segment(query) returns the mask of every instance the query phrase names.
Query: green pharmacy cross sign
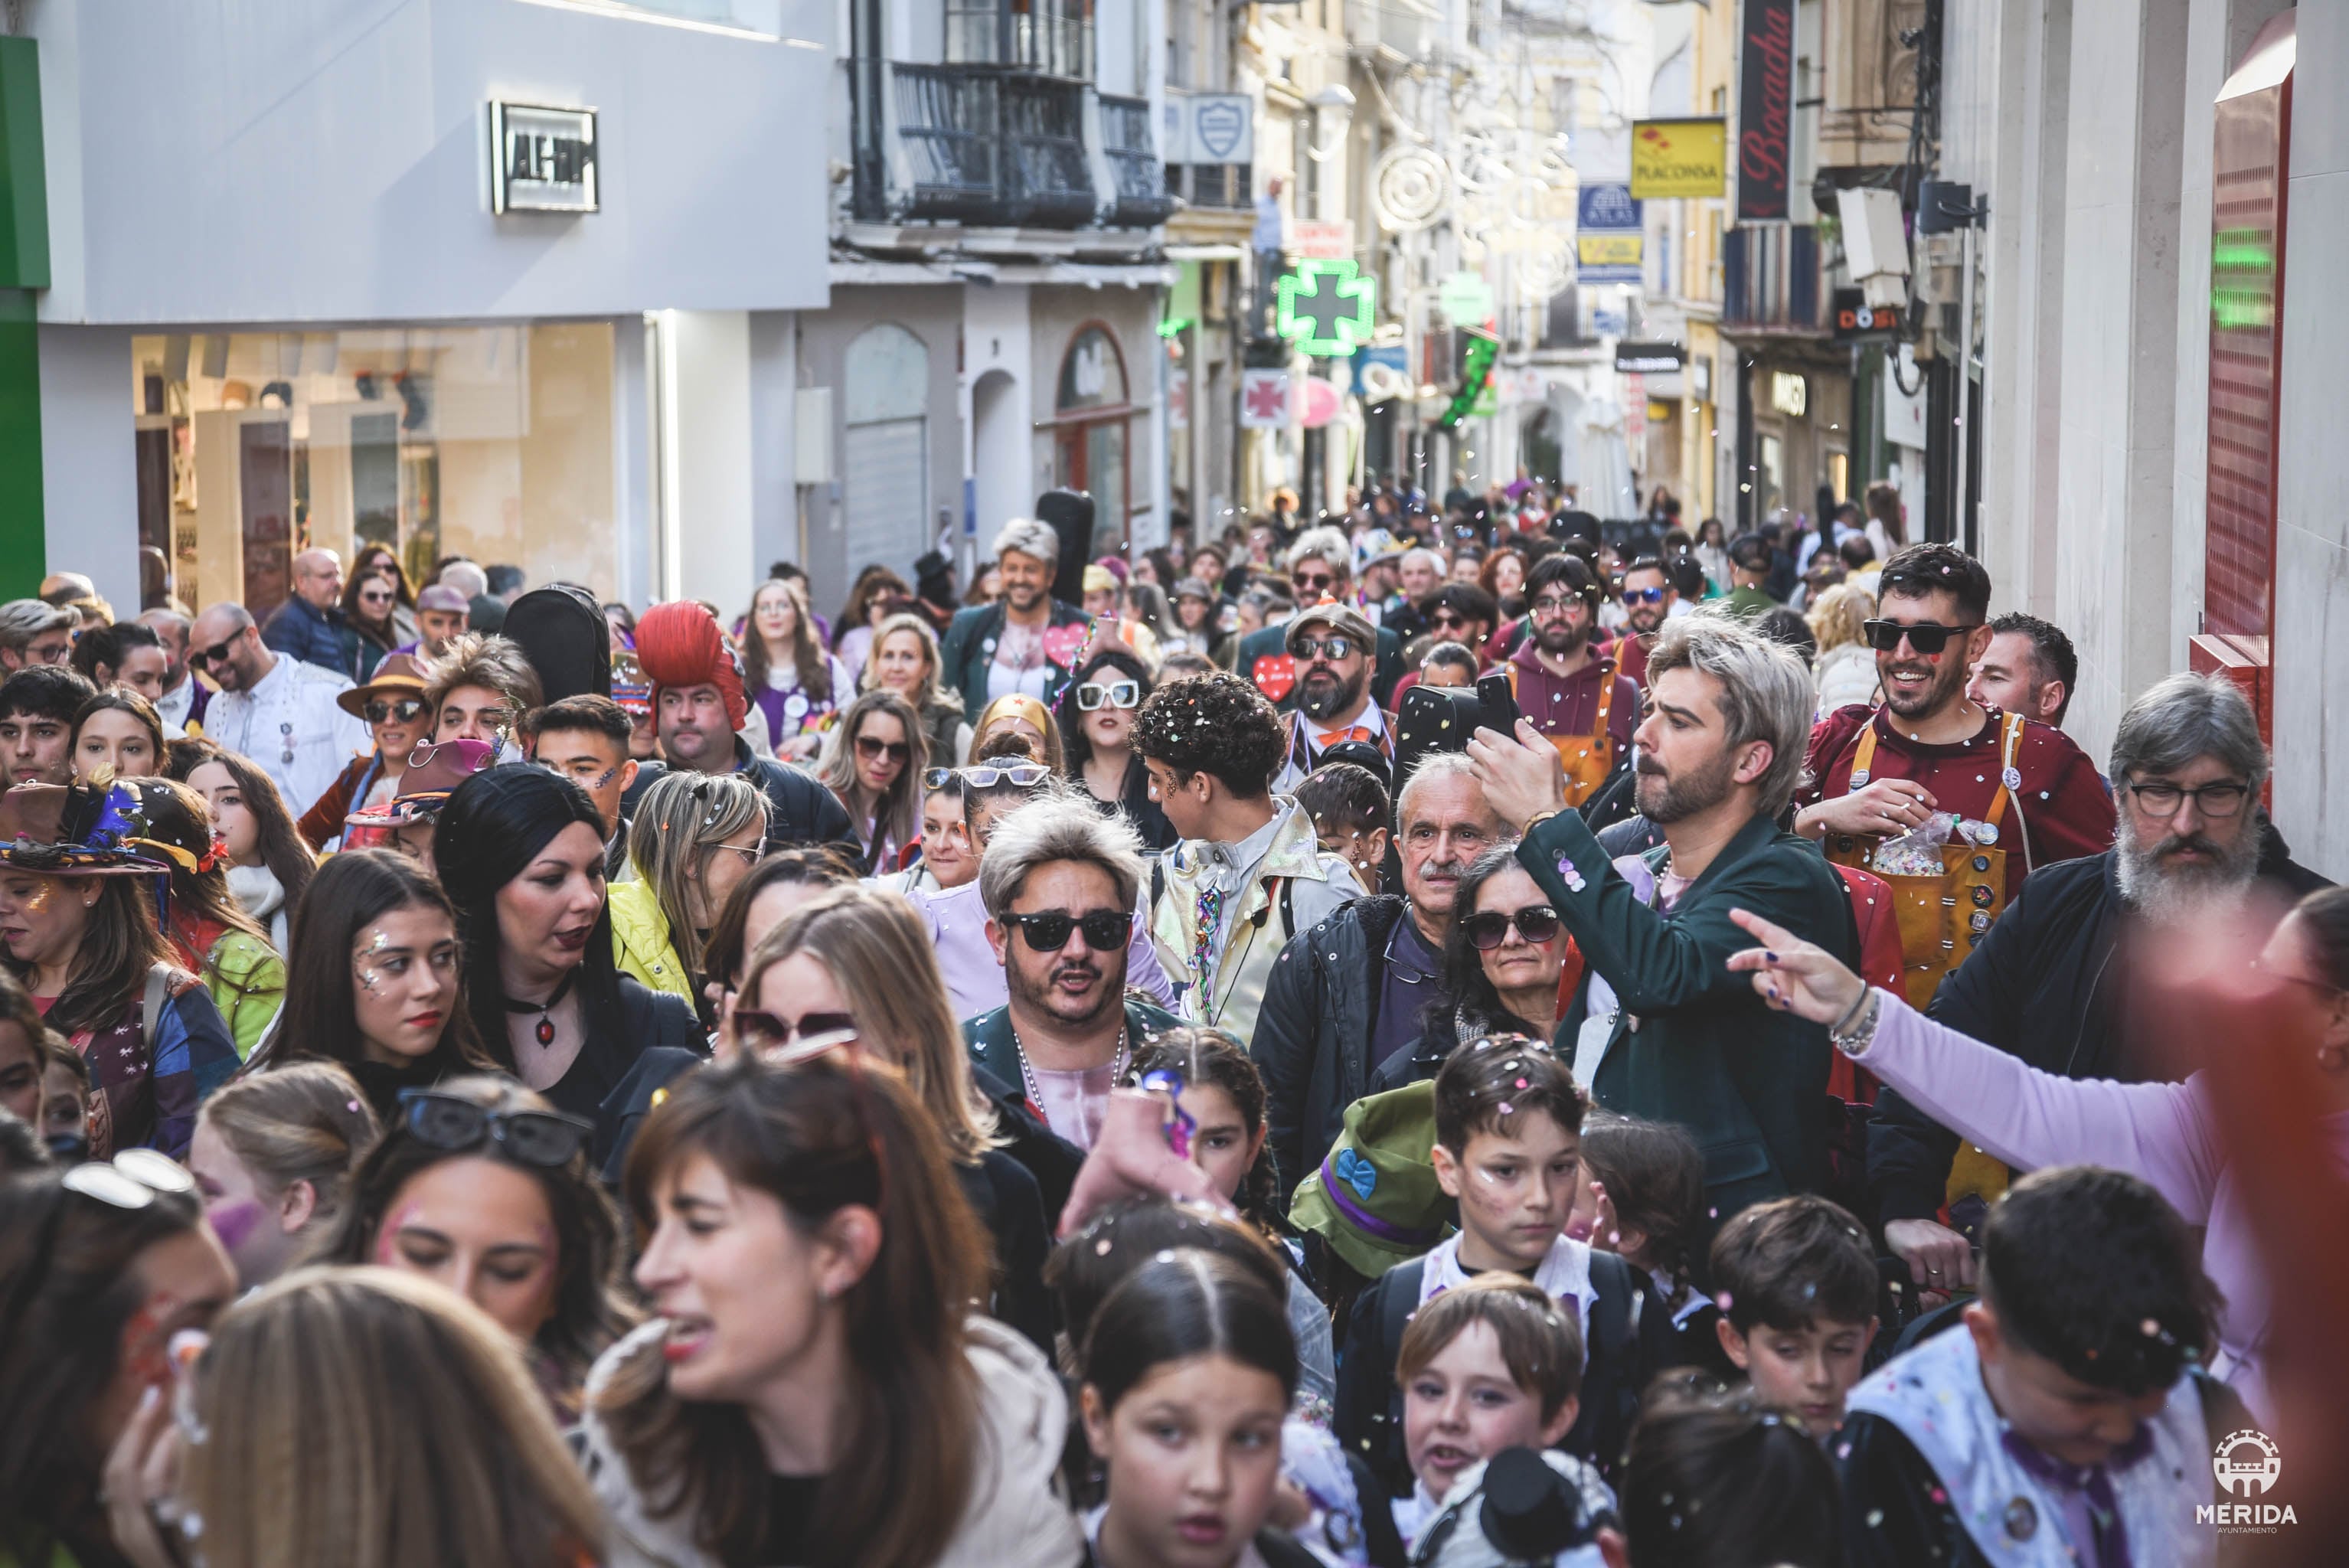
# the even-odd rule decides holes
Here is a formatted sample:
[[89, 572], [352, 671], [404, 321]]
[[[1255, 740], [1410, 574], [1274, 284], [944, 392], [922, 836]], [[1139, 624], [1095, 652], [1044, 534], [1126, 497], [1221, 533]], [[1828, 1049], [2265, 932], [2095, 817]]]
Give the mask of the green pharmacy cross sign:
[[1306, 260], [1277, 281], [1277, 333], [1308, 356], [1347, 358], [1372, 337], [1376, 310], [1376, 280], [1361, 274], [1354, 260]]

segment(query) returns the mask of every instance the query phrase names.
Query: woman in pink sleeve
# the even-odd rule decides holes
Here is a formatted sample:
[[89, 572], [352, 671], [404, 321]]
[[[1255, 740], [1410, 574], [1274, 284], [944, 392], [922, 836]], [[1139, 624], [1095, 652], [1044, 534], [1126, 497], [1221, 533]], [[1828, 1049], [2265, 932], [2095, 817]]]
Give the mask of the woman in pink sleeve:
[[[2271, 1295], [2199, 1072], [2179, 1085], [2063, 1078], [1926, 1018], [1891, 992], [1868, 987], [1834, 956], [1742, 910], [1732, 916], [1764, 944], [1732, 956], [1731, 968], [1753, 973], [1755, 987], [1772, 1006], [1828, 1026], [1833, 1043], [1940, 1122], [2018, 1170], [2065, 1164], [2100, 1165], [2133, 1173], [2155, 1186], [2189, 1223], [2207, 1227], [2204, 1269], [2225, 1297], [2213, 1373], [2231, 1384], [2255, 1412], [2264, 1406], [2261, 1371]], [[2320, 1108], [2338, 1158], [2349, 1168], [2349, 888], [2333, 887], [2309, 894], [2277, 926], [2257, 961], [2302, 1011], [2292, 1037], [2314, 1039], [2330, 1097]]]

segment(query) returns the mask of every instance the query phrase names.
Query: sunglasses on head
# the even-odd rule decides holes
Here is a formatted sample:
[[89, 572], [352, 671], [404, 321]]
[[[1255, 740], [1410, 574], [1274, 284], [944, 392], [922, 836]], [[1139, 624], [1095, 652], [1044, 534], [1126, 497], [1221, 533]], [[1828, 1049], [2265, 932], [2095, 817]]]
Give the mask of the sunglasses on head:
[[367, 721], [371, 724], [380, 724], [389, 721], [406, 723], [413, 721], [425, 710], [425, 703], [419, 698], [403, 698], [396, 700], [374, 699], [367, 702], [363, 710]]
[[545, 1169], [562, 1168], [581, 1152], [593, 1131], [592, 1123], [561, 1112], [493, 1109], [456, 1096], [428, 1088], [409, 1088], [398, 1093], [399, 1122], [416, 1140], [441, 1151], [460, 1152], [489, 1146], [513, 1161]]
[[812, 1047], [836, 1045], [857, 1037], [857, 1028], [853, 1016], [844, 1012], [812, 1012], [790, 1020], [764, 1011], [738, 1008], [730, 1015], [737, 1040], [742, 1047], [761, 1057], [799, 1042]]
[[935, 768], [926, 770], [924, 780], [926, 789], [947, 789], [957, 778], [971, 788], [988, 789], [1002, 781], [1024, 789], [1040, 786], [1051, 777], [1050, 768], [1041, 763], [1022, 763], [1008, 766], [975, 765], [959, 769]]
[[[132, 1148], [116, 1155], [110, 1161], [89, 1161], [67, 1167], [59, 1180], [63, 1190], [125, 1212], [149, 1208], [160, 1195], [193, 1193], [196, 1182], [187, 1171], [157, 1150]], [[51, 1206], [26, 1263], [6, 1284], [5, 1296], [0, 1296], [0, 1343], [7, 1342], [17, 1320], [36, 1297], [48, 1278], [68, 1205], [62, 1202]]]
[[1117, 709], [1137, 708], [1141, 697], [1139, 683], [1129, 678], [1106, 684], [1089, 682], [1080, 684], [1076, 689], [1076, 701], [1079, 711], [1092, 712], [1106, 707]]
[[874, 737], [859, 734], [854, 742], [857, 756], [867, 760], [878, 760], [885, 757], [902, 765], [910, 756], [910, 745], [905, 742], [885, 742]]
[[1058, 952], [1066, 945], [1071, 930], [1082, 932], [1088, 948], [1100, 953], [1120, 952], [1127, 945], [1132, 931], [1132, 912], [1100, 908], [1077, 916], [1058, 911], [1005, 916], [1005, 923], [1020, 930], [1030, 950], [1041, 953]]
[[1905, 624], [1884, 619], [1870, 619], [1863, 622], [1863, 633], [1869, 646], [1877, 652], [1896, 652], [1904, 636], [1918, 654], [1930, 655], [1941, 654], [1951, 637], [1962, 637], [1975, 628], [1978, 623], [1951, 626], [1930, 623]]
[[242, 630], [207, 648], [190, 649], [187, 662], [191, 667], [203, 668], [215, 660], [224, 659], [233, 646], [242, 638], [243, 634]]
[[1485, 912], [1468, 916], [1461, 924], [1472, 946], [1480, 951], [1491, 951], [1502, 946], [1512, 923], [1526, 943], [1538, 945], [1554, 938], [1560, 927], [1560, 917], [1553, 908], [1546, 905], [1526, 907], [1513, 913]]

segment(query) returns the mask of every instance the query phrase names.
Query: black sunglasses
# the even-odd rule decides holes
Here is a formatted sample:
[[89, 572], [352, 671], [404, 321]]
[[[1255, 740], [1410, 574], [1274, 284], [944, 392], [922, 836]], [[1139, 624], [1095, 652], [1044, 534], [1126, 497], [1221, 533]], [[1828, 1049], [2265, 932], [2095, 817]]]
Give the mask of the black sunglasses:
[[208, 666], [212, 661], [225, 658], [229, 651], [244, 634], [240, 631], [208, 648], [190, 650], [187, 662], [191, 667], [202, 668]]
[[442, 1151], [469, 1151], [488, 1144], [511, 1160], [539, 1168], [560, 1169], [581, 1152], [594, 1130], [590, 1122], [561, 1112], [492, 1109], [461, 1098], [429, 1088], [402, 1089], [398, 1098], [401, 1124], [418, 1141]]
[[1863, 622], [1863, 631], [1869, 646], [1878, 652], [1894, 652], [1905, 636], [1913, 649], [1920, 655], [1932, 655], [1941, 654], [1952, 636], [1963, 637], [1980, 624], [1949, 626], [1932, 623], [1904, 624], [1883, 619], [1870, 619]]
[[1526, 907], [1512, 913], [1486, 912], [1468, 916], [1461, 924], [1472, 946], [1480, 951], [1491, 951], [1501, 947], [1512, 923], [1527, 944], [1539, 944], [1553, 939], [1560, 928], [1560, 917], [1553, 908], [1546, 905]]
[[910, 749], [907, 742], [885, 742], [874, 737], [861, 735], [855, 738], [855, 750], [860, 757], [868, 759], [878, 759], [885, 756], [890, 759], [903, 764], [910, 757]]
[[1082, 932], [1087, 946], [1099, 954], [1121, 951], [1127, 945], [1132, 929], [1132, 911], [1100, 908], [1074, 917], [1061, 911], [1007, 915], [1004, 923], [1019, 929], [1031, 950], [1041, 953], [1057, 952], [1065, 946], [1072, 930]]
[[389, 721], [408, 723], [419, 717], [425, 710], [424, 701], [417, 698], [406, 698], [394, 701], [378, 699], [367, 702], [363, 710], [367, 723], [380, 724]]
[[1308, 660], [1322, 655], [1331, 660], [1342, 661], [1360, 649], [1358, 641], [1343, 634], [1321, 639], [1307, 636], [1297, 637], [1289, 645], [1293, 656]]

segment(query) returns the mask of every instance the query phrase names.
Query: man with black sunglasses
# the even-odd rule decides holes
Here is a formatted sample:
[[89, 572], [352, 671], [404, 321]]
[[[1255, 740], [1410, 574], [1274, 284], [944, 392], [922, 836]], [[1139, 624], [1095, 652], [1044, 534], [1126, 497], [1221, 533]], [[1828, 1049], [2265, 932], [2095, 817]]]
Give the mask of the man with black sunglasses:
[[[1351, 546], [1341, 530], [1325, 526], [1306, 530], [1288, 550], [1284, 562], [1294, 603], [1310, 607], [1326, 599], [1350, 605], [1355, 602]], [[1274, 624], [1249, 634], [1239, 645], [1235, 667], [1283, 710], [1295, 707], [1302, 697], [1303, 663], [1294, 660], [1287, 645], [1288, 627]], [[1391, 701], [1394, 685], [1402, 677], [1401, 640], [1392, 630], [1375, 629], [1365, 645], [1371, 653], [1369, 684], [1371, 700], [1381, 705]]]
[[1295, 674], [1296, 707], [1280, 715], [1285, 761], [1272, 786], [1275, 793], [1287, 795], [1335, 747], [1351, 742], [1371, 746], [1392, 767], [1394, 752], [1393, 717], [1372, 700], [1370, 689], [1377, 633], [1365, 615], [1350, 605], [1327, 597], [1304, 608], [1281, 629]]
[[336, 781], [351, 758], [367, 746], [370, 738], [364, 719], [340, 707], [337, 698], [353, 686], [349, 679], [317, 665], [275, 653], [265, 645], [251, 614], [236, 602], [221, 602], [202, 611], [191, 632], [190, 665], [209, 676], [220, 690], [208, 707], [206, 738], [251, 759], [275, 782], [290, 813], [304, 815]]

